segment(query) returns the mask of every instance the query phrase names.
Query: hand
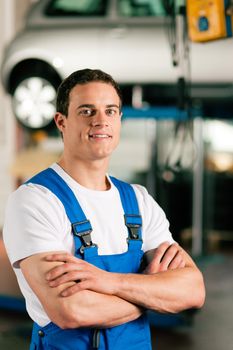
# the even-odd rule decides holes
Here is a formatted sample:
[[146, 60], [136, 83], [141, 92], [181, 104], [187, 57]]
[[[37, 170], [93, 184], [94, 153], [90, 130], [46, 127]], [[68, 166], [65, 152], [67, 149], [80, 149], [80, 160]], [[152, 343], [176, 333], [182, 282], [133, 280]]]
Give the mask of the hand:
[[114, 294], [114, 280], [116, 283], [117, 274], [110, 273], [100, 269], [91, 264], [68, 253], [62, 253], [60, 254], [53, 254], [46, 256], [46, 261], [52, 261], [63, 262], [63, 264], [55, 267], [48, 272], [45, 277], [48, 282], [50, 287], [56, 287], [60, 285], [64, 284], [68, 282], [75, 282], [75, 284], [64, 289], [61, 293], [62, 296], [69, 296], [82, 290], [90, 290], [104, 294]]
[[164, 242], [158, 246], [158, 248], [152, 250], [146, 253], [144, 253], [148, 256], [149, 263], [144, 272], [144, 273], [149, 274], [151, 274], [161, 272], [168, 270], [171, 270], [185, 267], [185, 260], [183, 256], [182, 249], [177, 243], [170, 244], [169, 242]]

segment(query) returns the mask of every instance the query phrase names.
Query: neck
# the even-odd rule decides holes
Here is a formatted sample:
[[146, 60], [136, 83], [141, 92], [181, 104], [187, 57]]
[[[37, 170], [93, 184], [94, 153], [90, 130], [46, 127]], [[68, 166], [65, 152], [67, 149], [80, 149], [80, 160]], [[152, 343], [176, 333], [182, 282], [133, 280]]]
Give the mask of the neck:
[[106, 176], [106, 174], [108, 167], [108, 162], [106, 159], [102, 160], [88, 162], [84, 162], [80, 161], [72, 162], [67, 161], [63, 156], [58, 163], [62, 167], [65, 172], [81, 185], [89, 189], [103, 191], [108, 190], [110, 186], [109, 182]]

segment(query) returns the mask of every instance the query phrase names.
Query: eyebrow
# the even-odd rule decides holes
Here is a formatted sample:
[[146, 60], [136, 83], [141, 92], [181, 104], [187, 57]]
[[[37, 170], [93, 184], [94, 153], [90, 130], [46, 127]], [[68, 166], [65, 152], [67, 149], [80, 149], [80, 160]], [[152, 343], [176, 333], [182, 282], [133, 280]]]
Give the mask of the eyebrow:
[[[97, 107], [93, 104], [81, 104], [83, 105], [79, 105], [77, 108], [77, 109], [84, 108], [95, 108]], [[110, 104], [105, 106], [107, 108], [109, 108], [114, 107], [119, 109], [120, 111], [120, 106], [116, 104]]]

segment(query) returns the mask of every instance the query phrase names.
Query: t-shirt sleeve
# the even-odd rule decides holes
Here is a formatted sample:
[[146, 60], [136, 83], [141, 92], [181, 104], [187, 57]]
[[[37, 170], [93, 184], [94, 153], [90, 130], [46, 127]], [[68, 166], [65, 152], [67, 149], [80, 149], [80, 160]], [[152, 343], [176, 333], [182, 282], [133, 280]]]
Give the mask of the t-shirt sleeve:
[[142, 232], [143, 244], [142, 248], [144, 252], [157, 247], [162, 243], [166, 241], [167, 242], [173, 243], [175, 242], [169, 229], [169, 223], [163, 210], [148, 192], [144, 186], [138, 185], [133, 185], [138, 201], [140, 211], [142, 216], [143, 226]]
[[3, 234], [4, 243], [11, 263], [14, 267], [18, 267], [18, 262], [22, 259], [35, 254], [50, 251], [60, 251], [65, 250], [63, 243], [63, 237], [65, 234], [66, 227], [65, 226], [67, 222], [64, 209], [62, 204], [55, 195], [46, 188], [38, 185], [30, 184], [23, 185], [10, 195], [6, 207]]

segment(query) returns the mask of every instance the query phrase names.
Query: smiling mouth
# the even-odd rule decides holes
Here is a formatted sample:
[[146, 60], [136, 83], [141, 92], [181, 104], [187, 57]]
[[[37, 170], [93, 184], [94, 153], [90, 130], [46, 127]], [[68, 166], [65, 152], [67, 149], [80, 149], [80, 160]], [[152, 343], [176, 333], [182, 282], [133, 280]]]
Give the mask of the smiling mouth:
[[89, 135], [90, 138], [97, 139], [105, 139], [112, 138], [112, 136], [105, 134], [92, 134], [94, 135]]

